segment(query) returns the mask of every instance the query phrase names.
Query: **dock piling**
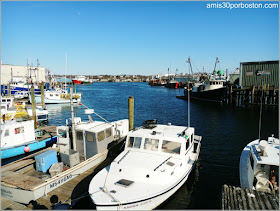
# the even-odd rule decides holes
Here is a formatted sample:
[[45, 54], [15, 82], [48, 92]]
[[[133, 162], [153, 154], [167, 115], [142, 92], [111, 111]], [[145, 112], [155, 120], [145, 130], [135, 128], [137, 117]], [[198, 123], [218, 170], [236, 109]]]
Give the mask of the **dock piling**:
[[129, 114], [129, 131], [132, 130], [133, 130], [134, 126], [134, 97], [132, 96], [130, 96], [128, 100]]
[[45, 106], [44, 95], [44, 86], [45, 85], [41, 84], [41, 98], [42, 106], [45, 110]]
[[34, 86], [32, 86], [31, 89], [31, 93], [32, 107], [32, 114], [34, 122], [34, 126], [36, 130], [37, 128], [37, 123], [36, 112], [36, 108], [35, 93]]

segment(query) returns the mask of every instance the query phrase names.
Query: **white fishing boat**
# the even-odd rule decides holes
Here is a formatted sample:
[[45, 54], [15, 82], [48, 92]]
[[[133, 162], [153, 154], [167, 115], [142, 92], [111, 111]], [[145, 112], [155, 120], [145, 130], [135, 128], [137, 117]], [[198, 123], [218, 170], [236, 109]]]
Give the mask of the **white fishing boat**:
[[21, 99], [28, 98], [29, 94], [28, 95], [28, 91], [18, 91], [14, 94], [14, 98], [17, 99]]
[[[74, 113], [72, 112], [72, 121], [68, 120], [66, 126], [61, 126], [57, 127], [58, 141], [57, 148], [49, 148], [1, 167], [1, 193], [2, 197], [21, 203], [28, 204], [30, 200], [36, 200], [74, 178], [85, 171], [101, 163], [106, 159], [108, 152], [108, 148], [122, 140], [126, 135], [128, 131], [128, 119], [113, 122], [93, 121], [90, 116], [89, 121], [82, 122], [80, 117], [74, 117]], [[71, 142], [68, 131], [72, 131], [73, 137], [73, 142]], [[73, 111], [72, 106], [71, 111]]]
[[1, 124], [1, 131], [0, 135], [1, 139], [1, 159], [4, 159], [20, 155], [40, 149], [46, 147], [51, 146], [57, 141], [57, 136], [48, 134], [44, 135], [43, 131], [38, 131], [39, 135], [35, 135], [34, 122], [33, 120], [25, 121], [18, 121], [14, 120], [12, 121], [7, 121], [3, 124]]
[[155, 120], [145, 122], [143, 127], [130, 131], [127, 136], [125, 146], [125, 150], [108, 166], [102, 170], [94, 177], [90, 183], [88, 191], [93, 202], [98, 210], [114, 210], [121, 209], [150, 210], [157, 207], [177, 191], [186, 181], [198, 159], [201, 143], [201, 136], [196, 136], [194, 127], [174, 126], [170, 124], [166, 125], [158, 125]]
[[257, 139], [253, 141], [246, 145], [241, 154], [239, 167], [240, 179], [240, 183], [242, 188], [247, 188], [251, 190], [253, 189], [262, 191], [270, 193], [279, 193], [279, 139], [274, 137], [273, 138], [273, 134], [272, 137], [268, 137], [268, 140], [263, 140]]
[[[48, 90], [44, 91], [44, 98], [45, 104], [61, 104], [70, 103], [70, 95], [66, 89], [57, 89], [59, 88], [52, 90]], [[82, 93], [75, 93], [77, 94], [73, 94], [73, 103], [79, 103], [81, 100]], [[41, 95], [37, 94], [39, 95], [35, 95], [35, 99], [36, 103], [42, 103]], [[29, 97], [31, 103], [31, 94]]]

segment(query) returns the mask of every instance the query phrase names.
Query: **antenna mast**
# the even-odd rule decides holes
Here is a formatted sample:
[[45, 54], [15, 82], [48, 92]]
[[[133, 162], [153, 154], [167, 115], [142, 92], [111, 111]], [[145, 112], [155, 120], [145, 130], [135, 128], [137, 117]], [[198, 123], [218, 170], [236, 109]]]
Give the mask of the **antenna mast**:
[[65, 66], [65, 90], [66, 88], [66, 78], [67, 64], [67, 53], [66, 51], [66, 55]]

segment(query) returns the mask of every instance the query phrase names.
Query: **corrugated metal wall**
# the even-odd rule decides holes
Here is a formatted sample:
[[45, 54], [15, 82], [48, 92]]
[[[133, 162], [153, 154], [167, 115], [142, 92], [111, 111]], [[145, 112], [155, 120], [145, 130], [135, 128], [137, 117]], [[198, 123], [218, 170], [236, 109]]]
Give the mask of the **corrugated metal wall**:
[[260, 86], [264, 85], [275, 86], [275, 88], [279, 88], [279, 61], [267, 61], [265, 62], [252, 62], [240, 63], [241, 65], [241, 78], [240, 85], [244, 87]]

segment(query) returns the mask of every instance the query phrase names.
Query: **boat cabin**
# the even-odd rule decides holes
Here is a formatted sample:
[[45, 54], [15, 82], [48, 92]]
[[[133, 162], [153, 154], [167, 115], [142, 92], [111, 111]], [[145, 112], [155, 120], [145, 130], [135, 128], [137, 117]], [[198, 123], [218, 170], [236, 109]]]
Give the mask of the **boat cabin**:
[[14, 102], [14, 98], [12, 97], [1, 97], [1, 105], [7, 105], [8, 109], [7, 107], [7, 111], [10, 107], [12, 107]]
[[143, 127], [134, 131], [130, 131], [128, 134], [126, 143], [125, 148], [127, 150], [139, 150], [147, 152], [170, 154], [170, 156], [185, 156], [190, 149], [193, 148], [194, 136], [194, 128], [190, 127], [188, 128], [181, 126], [173, 126], [170, 124], [166, 125], [157, 125], [153, 128]]
[[16, 120], [7, 122], [3, 125], [1, 125], [1, 148], [13, 146], [18, 145], [20, 145], [26, 142], [34, 141], [35, 140], [34, 121], [35, 120], [23, 121], [14, 121]]
[[[68, 153], [70, 149], [75, 149], [79, 154], [80, 158], [85, 160], [90, 158], [97, 154], [102, 152], [107, 149], [109, 144], [115, 140], [116, 138], [120, 138], [126, 132], [117, 130], [115, 124], [103, 122], [104, 121], [98, 121], [82, 122], [80, 117], [74, 117], [75, 126], [74, 131], [75, 131], [76, 143], [72, 141], [69, 135], [69, 126], [63, 126], [57, 127], [58, 132], [59, 136], [58, 141], [58, 145], [62, 153]], [[124, 124], [128, 126], [128, 120], [122, 120]], [[71, 121], [70, 119], [66, 125], [70, 125]], [[121, 122], [121, 120], [117, 122]], [[123, 127], [126, 128], [126, 126]], [[75, 144], [75, 146], [72, 145]]]

